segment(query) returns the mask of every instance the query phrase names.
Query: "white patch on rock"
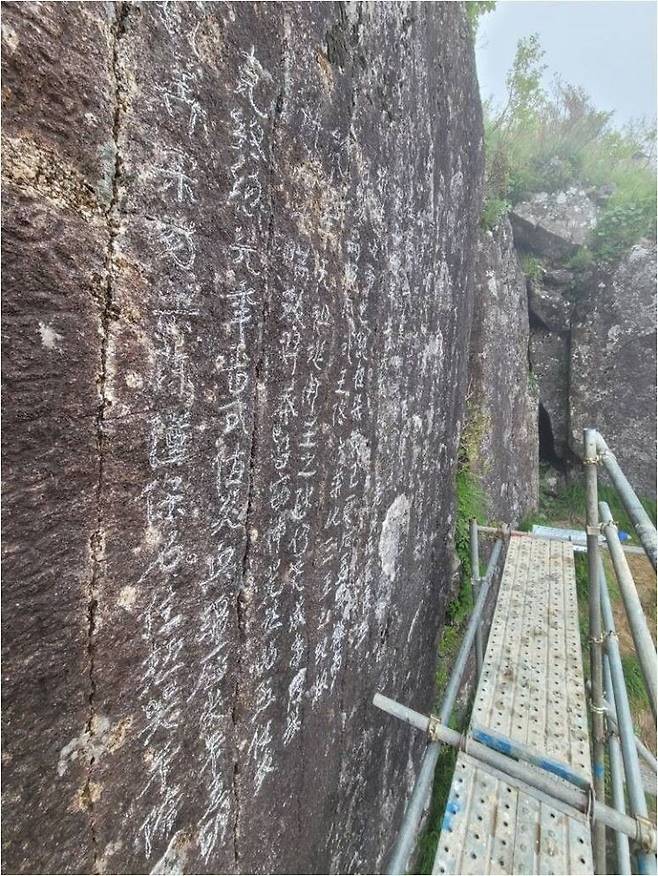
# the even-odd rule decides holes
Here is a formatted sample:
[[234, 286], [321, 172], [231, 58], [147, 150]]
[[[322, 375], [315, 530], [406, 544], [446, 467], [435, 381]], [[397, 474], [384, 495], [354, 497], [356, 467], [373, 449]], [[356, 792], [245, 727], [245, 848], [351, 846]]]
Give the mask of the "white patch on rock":
[[19, 43], [18, 35], [14, 29], [4, 22], [1, 24], [1, 33], [2, 43], [6, 46], [9, 53], [13, 55]]
[[89, 762], [92, 758], [96, 760], [107, 751], [113, 752], [122, 746], [133, 721], [132, 717], [124, 718], [112, 728], [108, 717], [98, 715], [93, 718], [90, 729], [85, 728], [80, 735], [70, 740], [60, 751], [57, 772], [60, 777], [66, 773], [70, 764], [82, 756]]
[[55, 350], [59, 350], [59, 343], [64, 337], [58, 333], [49, 325], [40, 321], [38, 325], [38, 330], [40, 334], [42, 344], [46, 349]]
[[144, 540], [149, 547], [157, 547], [162, 541], [162, 534], [160, 529], [156, 526], [150, 523], [149, 523], [146, 529]]
[[120, 840], [109, 842], [98, 862], [98, 870], [101, 874], [108, 872], [109, 859], [122, 850], [123, 846], [123, 842]]
[[128, 387], [133, 388], [141, 388], [143, 385], [143, 378], [137, 372], [133, 371], [128, 371], [125, 376], [125, 382]]
[[379, 542], [379, 556], [383, 571], [387, 578], [392, 581], [395, 577], [396, 563], [400, 548], [406, 537], [409, 521], [409, 511], [410, 505], [406, 495], [402, 494], [397, 497], [389, 508], [383, 522]]
[[126, 585], [120, 590], [118, 601], [118, 605], [128, 611], [132, 611], [136, 600], [137, 591], [135, 587], [131, 585]]
[[91, 733], [86, 729], [77, 737], [73, 738], [61, 749], [58, 764], [57, 772], [60, 777], [65, 774], [70, 763], [76, 761], [82, 753], [89, 759], [96, 756], [97, 744], [97, 736], [101, 738], [107, 734], [110, 724], [108, 719], [101, 716], [94, 717]]
[[188, 832], [184, 831], [177, 831], [170, 841], [164, 854], [151, 870], [151, 874], [161, 874], [161, 876], [178, 876], [178, 874], [184, 874], [191, 840]]
[[430, 336], [428, 341], [426, 344], [422, 354], [422, 367], [425, 371], [430, 361], [435, 367], [437, 361], [443, 357], [443, 336], [439, 330], [437, 333]]
[[608, 330], [607, 334], [608, 348], [613, 347], [621, 335], [623, 331], [621, 326], [617, 325], [612, 325]]

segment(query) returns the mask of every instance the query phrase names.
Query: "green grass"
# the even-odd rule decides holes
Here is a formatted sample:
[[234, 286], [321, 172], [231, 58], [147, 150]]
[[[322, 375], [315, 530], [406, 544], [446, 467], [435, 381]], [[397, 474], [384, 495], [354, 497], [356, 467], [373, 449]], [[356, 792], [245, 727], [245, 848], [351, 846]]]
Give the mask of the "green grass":
[[521, 259], [521, 263], [522, 269], [527, 278], [531, 280], [538, 281], [541, 279], [544, 270], [540, 259], [534, 256], [527, 254], [522, 254]]
[[[588, 575], [588, 563], [586, 554], [582, 553], [574, 556], [577, 595], [582, 656], [585, 676], [589, 677], [590, 656], [589, 652]], [[635, 719], [642, 712], [649, 709], [649, 701], [640, 664], [634, 653], [622, 655], [621, 660], [632, 713]], [[620, 603], [621, 595], [614, 575], [607, 574], [606, 578], [611, 601], [615, 605]]]
[[484, 497], [476, 480], [471, 473], [466, 462], [461, 462], [456, 477], [456, 491], [457, 509], [455, 529], [455, 548], [460, 564], [460, 584], [457, 596], [447, 607], [441, 636], [438, 649], [438, 662], [436, 674], [436, 687], [437, 697], [441, 695], [447, 683], [453, 659], [458, 651], [464, 626], [473, 608], [471, 580], [470, 538], [469, 533], [470, 520], [474, 518], [483, 523], [485, 504]]
[[479, 523], [484, 524], [486, 511], [486, 501], [480, 485], [470, 470], [467, 461], [460, 464], [456, 478], [456, 491], [457, 509], [455, 531], [455, 548], [461, 564], [462, 574], [462, 579], [469, 579], [471, 573], [470, 550], [470, 519], [477, 519]]
[[440, 751], [435, 771], [430, 810], [427, 825], [419, 840], [417, 852], [417, 864], [415, 872], [419, 874], [431, 874], [439, 838], [441, 831], [442, 818], [447, 802], [457, 757], [457, 750], [449, 746], [444, 746]]
[[[456, 498], [455, 549], [460, 562], [460, 584], [457, 596], [447, 607], [443, 628], [438, 648], [438, 661], [435, 679], [436, 687], [436, 702], [438, 703], [447, 685], [448, 679], [461, 644], [464, 630], [473, 607], [471, 580], [470, 535], [470, 520], [474, 518], [484, 524], [486, 515], [486, 501], [478, 482], [470, 470], [468, 463], [467, 443], [473, 440], [468, 428], [464, 433], [456, 482]], [[418, 840], [416, 861], [418, 874], [431, 874], [443, 816], [452, 780], [457, 751], [449, 747], [443, 747], [439, 755], [435, 772], [430, 809], [424, 830]], [[448, 723], [455, 729], [463, 729], [470, 717], [470, 702], [460, 709], [455, 708]]]
[[457, 596], [447, 607], [438, 652], [438, 664], [436, 676], [437, 697], [441, 694], [447, 682], [453, 659], [459, 648], [463, 629], [473, 607], [471, 580], [470, 535], [470, 519], [477, 519], [479, 523], [484, 523], [486, 502], [480, 486], [468, 467], [468, 462], [462, 458], [456, 477], [456, 500], [457, 508], [455, 528], [455, 548], [460, 564], [460, 584]]
[[589, 586], [588, 583], [588, 566], [587, 555], [583, 553], [576, 553], [574, 559], [580, 636], [583, 661], [583, 667], [585, 675], [589, 676], [589, 624], [588, 601]]
[[[578, 479], [571, 482], [556, 496], [550, 495], [542, 485], [540, 489], [540, 498], [538, 510], [524, 519], [518, 528], [530, 532], [533, 525], [551, 525], [557, 522], [568, 522], [575, 528], [583, 526], [586, 514], [584, 476], [580, 475]], [[598, 499], [608, 503], [613, 518], [620, 530], [627, 532], [636, 543], [637, 541], [633, 526], [615, 489], [610, 485], [598, 483]], [[656, 521], [656, 501], [645, 497], [639, 497], [642, 504], [655, 525]]]
[[[583, 641], [583, 647], [587, 645], [588, 625], [589, 621], [587, 608], [588, 604], [589, 585], [588, 578], [588, 562], [586, 553], [574, 553], [574, 560], [577, 596], [579, 607], [584, 608], [585, 614], [584, 622], [587, 627], [580, 633], [584, 636]], [[616, 579], [614, 575], [606, 574], [606, 579], [610, 598], [613, 604], [617, 604], [621, 598], [621, 596]]]
[[635, 654], [627, 654], [622, 656], [622, 664], [631, 710], [634, 715], [649, 708], [650, 706], [642, 672], [638, 659]]
[[558, 80], [554, 88], [548, 91], [544, 88], [545, 74], [544, 53], [537, 34], [532, 34], [519, 41], [512, 67], [507, 76], [507, 96], [500, 107], [485, 101], [486, 196], [490, 214], [499, 205], [507, 201], [515, 204], [537, 191], [558, 192], [571, 186], [608, 188], [608, 196], [599, 208], [598, 223], [582, 256], [584, 267], [592, 256], [598, 262], [616, 259], [642, 237], [656, 239], [656, 179], [651, 157], [656, 134], [650, 125], [635, 122], [621, 129], [615, 126], [611, 113], [597, 109], [583, 89]]
[[[599, 484], [598, 494], [599, 502], [603, 501], [608, 503], [613, 519], [617, 524], [619, 529], [628, 533], [637, 541], [632, 523], [626, 512], [620, 499], [616, 491], [613, 487]], [[647, 513], [655, 525], [656, 523], [656, 501], [645, 497], [639, 497], [641, 502]]]
[[485, 198], [481, 216], [481, 226], [486, 230], [493, 231], [507, 215], [511, 209], [511, 205], [507, 200], [493, 196]]

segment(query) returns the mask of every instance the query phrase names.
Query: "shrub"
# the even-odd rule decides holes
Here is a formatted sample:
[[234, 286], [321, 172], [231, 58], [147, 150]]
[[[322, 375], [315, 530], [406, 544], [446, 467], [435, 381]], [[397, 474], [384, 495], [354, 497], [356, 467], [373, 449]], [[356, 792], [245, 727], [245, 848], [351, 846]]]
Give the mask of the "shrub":
[[593, 233], [592, 248], [601, 260], [615, 260], [642, 237], [656, 238], [656, 196], [655, 192], [639, 195], [634, 202], [627, 197], [612, 202], [602, 214]]
[[508, 201], [494, 196], [490, 196], [485, 199], [481, 220], [482, 227], [488, 230], [494, 230], [509, 211], [511, 206]]
[[521, 264], [523, 272], [527, 278], [534, 281], [538, 281], [541, 279], [543, 272], [543, 267], [541, 261], [537, 258], [528, 254], [524, 254], [521, 258]]
[[595, 261], [592, 251], [586, 246], [581, 246], [578, 250], [567, 262], [567, 267], [575, 271], [583, 271], [591, 268]]
[[480, 19], [482, 15], [495, 9], [496, 4], [495, 0], [470, 0], [466, 4], [466, 11], [468, 20], [470, 24], [473, 36], [476, 35]]
[[485, 215], [497, 217], [493, 206], [506, 202], [515, 203], [538, 191], [554, 192], [573, 186], [609, 189], [608, 196], [601, 206], [600, 218], [583, 258], [590, 256], [599, 260], [614, 259], [643, 237], [656, 239], [655, 129], [640, 122], [618, 129], [612, 126], [612, 114], [596, 109], [583, 89], [557, 80], [550, 94], [543, 86], [544, 54], [537, 35], [533, 34], [519, 41], [515, 58], [507, 79], [507, 98], [501, 110], [485, 102], [486, 198]]

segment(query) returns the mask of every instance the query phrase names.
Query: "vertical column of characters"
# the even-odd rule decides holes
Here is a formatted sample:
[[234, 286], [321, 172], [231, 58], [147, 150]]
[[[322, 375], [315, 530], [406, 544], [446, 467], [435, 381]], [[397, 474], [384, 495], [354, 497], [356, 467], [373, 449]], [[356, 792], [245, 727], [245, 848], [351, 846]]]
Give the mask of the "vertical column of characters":
[[[337, 419], [344, 419], [344, 431], [340, 439], [344, 460], [344, 472], [332, 481], [335, 496], [341, 493], [342, 514], [338, 517], [334, 512], [332, 522], [340, 522], [340, 530], [334, 532], [338, 562], [338, 576], [334, 575], [335, 590], [333, 628], [329, 644], [332, 650], [328, 687], [333, 686], [341, 672], [359, 672], [358, 661], [367, 652], [369, 660], [375, 656], [373, 645], [380, 640], [372, 636], [374, 592], [377, 588], [377, 570], [373, 561], [373, 530], [371, 523], [375, 501], [376, 475], [371, 464], [373, 425], [376, 408], [371, 397], [369, 384], [377, 367], [372, 365], [372, 349], [374, 325], [373, 301], [377, 296], [379, 279], [377, 266], [381, 264], [383, 209], [375, 190], [370, 158], [363, 154], [360, 142], [351, 140], [348, 147], [351, 185], [347, 220], [350, 230], [345, 242], [345, 292], [341, 312], [344, 323], [344, 345], [340, 361], [348, 365], [341, 377], [346, 376], [350, 389], [349, 397], [343, 396], [333, 408]], [[364, 771], [353, 768], [371, 747], [375, 738], [371, 726], [352, 738], [348, 749], [343, 752], [338, 783], [339, 797], [345, 802], [341, 822], [349, 832], [357, 819], [366, 781]], [[343, 691], [341, 700], [347, 724], [353, 726], [361, 698], [357, 688]], [[359, 854], [357, 849], [340, 866], [358, 870]], [[333, 850], [333, 867], [346, 849]], [[326, 590], [331, 586], [328, 575], [324, 581]]]
[[206, 574], [199, 583], [201, 601], [198, 640], [207, 649], [201, 663], [196, 689], [204, 692], [199, 715], [199, 730], [206, 754], [200, 773], [206, 789], [206, 806], [199, 820], [199, 846], [203, 860], [208, 862], [215, 848], [225, 841], [231, 806], [232, 788], [228, 786], [223, 761], [227, 747], [225, 728], [228, 709], [220, 688], [229, 668], [226, 629], [236, 611], [238, 595], [242, 586], [254, 422], [255, 375], [267, 257], [266, 245], [270, 213], [267, 185], [270, 161], [268, 140], [273, 108], [270, 96], [272, 77], [259, 60], [254, 46], [240, 53], [230, 110], [230, 189], [225, 200], [230, 234], [226, 271], [215, 274], [214, 287], [226, 316], [216, 365], [218, 376], [218, 431], [213, 462], [215, 499], [207, 523], [214, 542], [214, 553], [206, 559]]
[[[195, 160], [183, 147], [164, 148], [145, 174], [168, 196], [166, 212], [151, 223], [150, 243], [160, 265], [158, 289], [153, 290], [152, 370], [150, 392], [154, 402], [149, 418], [149, 462], [151, 478], [140, 495], [146, 506], [148, 564], [136, 583], [150, 597], [145, 609], [142, 637], [148, 653], [141, 668], [142, 689], [139, 698], [143, 715], [141, 742], [144, 748], [145, 778], [134, 802], [145, 798], [152, 803], [139, 828], [146, 858], [151, 856], [153, 844], [167, 838], [176, 819], [184, 792], [177, 778], [182, 741], [186, 704], [191, 692], [184, 687], [186, 635], [184, 619], [175, 585], [177, 576], [195, 566], [198, 558], [186, 545], [184, 526], [194, 507], [194, 487], [188, 474], [193, 457], [193, 413], [197, 392], [194, 369], [189, 360], [188, 348], [194, 320], [199, 314], [199, 286], [195, 269], [199, 249], [194, 221], [190, 218], [196, 202]], [[173, 65], [168, 82], [158, 87], [166, 115], [176, 120], [190, 145], [198, 136], [207, 137], [206, 115], [197, 97], [201, 68], [190, 70]], [[164, 16], [162, 7], [155, 14]]]
[[360, 135], [351, 145], [354, 155], [352, 165], [354, 200], [352, 207], [358, 238], [360, 272], [358, 286], [355, 343], [356, 370], [354, 376], [355, 401], [354, 410], [356, 428], [352, 434], [353, 455], [350, 482], [356, 483], [358, 465], [362, 468], [364, 476], [364, 496], [360, 509], [364, 544], [357, 589], [357, 603], [356, 614], [350, 626], [350, 647], [355, 661], [362, 649], [367, 649], [369, 659], [378, 660], [380, 637], [374, 634], [377, 623], [375, 613], [380, 574], [378, 552], [379, 528], [376, 524], [383, 491], [382, 450], [380, 445], [386, 441], [386, 433], [379, 434], [377, 424], [382, 413], [379, 408], [378, 385], [383, 379], [381, 371], [384, 361], [381, 349], [376, 349], [379, 325], [388, 317], [386, 309], [381, 313], [382, 290], [387, 272], [385, 268], [388, 246], [385, 218], [385, 198], [388, 187], [388, 175], [366, 144], [371, 121], [366, 110], [363, 117], [357, 116], [355, 127]]
[[301, 353], [307, 326], [305, 307], [311, 281], [311, 245], [296, 239], [287, 239], [284, 244], [281, 262], [287, 268], [278, 275], [274, 299], [277, 312], [272, 316], [279, 328], [277, 348], [273, 360], [276, 373], [281, 375], [280, 388], [273, 399], [271, 408], [272, 474], [266, 492], [268, 516], [272, 521], [264, 533], [263, 587], [258, 591], [255, 609], [262, 620], [257, 650], [251, 672], [255, 688], [255, 706], [252, 716], [253, 733], [247, 750], [252, 762], [255, 794], [259, 793], [267, 776], [273, 769], [272, 742], [273, 724], [277, 719], [273, 669], [284, 658], [281, 649], [289, 649], [289, 663], [292, 676], [288, 684], [283, 731], [284, 746], [291, 742], [301, 726], [300, 712], [306, 673], [306, 618], [303, 594], [304, 558], [308, 548], [310, 528], [307, 518], [312, 499], [316, 449], [313, 390], [304, 392]]
[[[316, 639], [313, 655], [313, 679], [310, 690], [312, 707], [316, 707], [325, 693], [334, 688], [343, 662], [344, 643], [354, 604], [354, 594], [351, 581], [352, 551], [355, 535], [353, 526], [357, 497], [353, 490], [359, 484], [353, 459], [363, 460], [366, 439], [352, 427], [360, 423], [364, 415], [364, 402], [360, 394], [355, 392], [355, 345], [358, 292], [359, 241], [357, 232], [344, 241], [327, 227], [326, 239], [333, 249], [334, 260], [340, 267], [332, 272], [328, 287], [324, 259], [317, 276], [319, 304], [313, 322], [313, 335], [307, 348], [307, 361], [314, 367], [324, 366], [325, 349], [332, 321], [336, 322], [335, 342], [332, 357], [335, 364], [325, 394], [326, 421], [323, 425], [324, 440], [331, 436], [333, 464], [326, 466], [327, 509], [318, 534], [322, 587], [320, 596], [321, 616], [315, 629]], [[347, 169], [349, 165], [348, 140], [336, 131], [332, 133], [330, 186], [347, 198]], [[340, 215], [340, 226], [344, 228], [345, 216]], [[334, 302], [332, 310], [326, 303]]]
[[318, 412], [316, 408], [318, 382], [311, 373], [305, 378], [303, 374], [303, 343], [308, 331], [308, 321], [305, 315], [314, 281], [318, 258], [311, 245], [297, 241], [289, 250], [292, 269], [292, 287], [284, 288], [282, 296], [282, 317], [288, 327], [286, 344], [291, 348], [283, 355], [289, 357], [290, 380], [284, 392], [286, 410], [290, 411], [294, 392], [295, 398], [296, 422], [288, 424], [288, 434], [292, 437], [294, 463], [291, 467], [291, 490], [289, 512], [290, 525], [286, 533], [286, 551], [288, 555], [287, 589], [293, 601], [289, 629], [292, 634], [290, 668], [294, 674], [288, 685], [285, 726], [283, 737], [284, 744], [289, 745], [301, 729], [302, 698], [305, 690], [308, 658], [308, 639], [305, 600], [305, 561], [311, 536], [311, 525], [309, 517], [319, 472], [318, 455]]
[[[358, 547], [367, 537], [367, 515], [364, 498], [371, 488], [371, 455], [370, 442], [367, 436], [372, 420], [372, 403], [366, 384], [367, 380], [372, 329], [370, 307], [376, 284], [376, 255], [373, 251], [370, 219], [364, 204], [373, 202], [370, 193], [370, 166], [363, 160], [359, 143], [350, 142], [351, 163], [357, 167], [354, 197], [352, 232], [346, 242], [346, 307], [349, 327], [348, 340], [352, 365], [352, 393], [349, 415], [351, 430], [349, 437], [349, 470], [346, 505], [351, 511], [349, 529]], [[348, 644], [351, 650], [357, 651], [363, 647], [368, 635], [368, 610], [372, 600], [371, 581], [366, 567], [367, 547], [363, 545], [357, 566], [361, 571], [352, 583], [354, 595], [350, 608]]]

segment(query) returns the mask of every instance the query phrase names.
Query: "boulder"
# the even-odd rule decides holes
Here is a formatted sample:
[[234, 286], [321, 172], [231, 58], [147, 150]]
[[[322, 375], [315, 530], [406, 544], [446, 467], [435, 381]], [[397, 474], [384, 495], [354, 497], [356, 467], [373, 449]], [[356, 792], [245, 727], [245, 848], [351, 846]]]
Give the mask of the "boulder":
[[514, 247], [511, 224], [505, 218], [494, 232], [483, 232], [479, 240], [476, 274], [476, 294], [469, 364], [468, 449], [472, 472], [478, 477], [487, 501], [489, 519], [501, 523], [516, 524], [538, 505], [537, 399], [530, 386], [527, 357], [529, 330], [525, 279]]
[[467, 374], [475, 242], [481, 206], [482, 126], [471, 33], [462, 4], [10, 3], [3, 8], [4, 221], [3, 467], [3, 866], [12, 873], [236, 873], [379, 872], [393, 839], [424, 748], [422, 737], [371, 708], [378, 689], [424, 712], [433, 705], [435, 644], [451, 586], [455, 475]]
[[558, 290], [542, 283], [542, 281], [528, 280], [527, 288], [528, 292], [528, 302], [530, 321], [532, 325], [536, 324], [549, 331], [561, 333], [567, 333], [570, 329], [571, 314], [573, 307], [572, 302]]
[[558, 261], [575, 253], [587, 240], [597, 221], [597, 209], [595, 204], [584, 190], [577, 188], [571, 188], [563, 192], [551, 193], [541, 192], [516, 205], [510, 215], [516, 244], [519, 249], [535, 253], [546, 258]]
[[570, 447], [575, 454], [582, 456], [582, 429], [593, 426], [601, 432], [637, 492], [655, 498], [656, 477], [656, 243], [642, 242], [633, 248], [614, 269], [601, 273], [575, 311], [571, 340], [569, 407], [570, 411]]
[[565, 268], [556, 267], [547, 269], [542, 272], [542, 279], [547, 286], [563, 289], [567, 289], [571, 288], [575, 279], [575, 273]]

